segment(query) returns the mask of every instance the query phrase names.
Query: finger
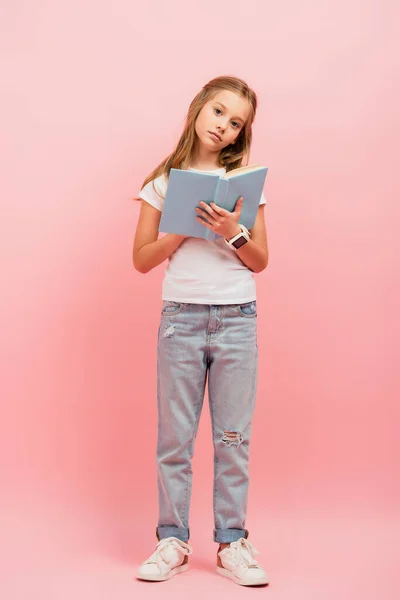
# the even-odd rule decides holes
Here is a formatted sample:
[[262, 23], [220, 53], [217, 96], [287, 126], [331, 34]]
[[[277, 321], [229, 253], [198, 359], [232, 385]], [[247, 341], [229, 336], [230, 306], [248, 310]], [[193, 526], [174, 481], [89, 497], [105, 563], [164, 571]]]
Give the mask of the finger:
[[235, 213], [240, 213], [242, 207], [243, 201], [243, 197], [240, 197], [237, 201], [235, 205]]
[[212, 215], [210, 213], [196, 207], [196, 211], [199, 215], [200, 217], [205, 219], [209, 222], [214, 225], [219, 225], [218, 220]]
[[196, 208], [196, 212], [198, 213], [198, 217], [199, 217], [209, 223], [214, 224], [215, 220], [210, 214], [205, 211], [203, 211], [200, 209]]
[[214, 212], [212, 207], [206, 203], [202, 201], [200, 203], [202, 206], [203, 210], [206, 210], [208, 213], [213, 214]]
[[213, 202], [212, 201], [210, 205], [212, 209], [220, 215], [222, 216], [226, 216], [231, 214], [230, 212], [225, 209], [224, 209], [221, 207], [220, 207]]
[[198, 216], [196, 218], [197, 222], [198, 221], [203, 225], [209, 229], [213, 230], [214, 228], [213, 226], [204, 219]]

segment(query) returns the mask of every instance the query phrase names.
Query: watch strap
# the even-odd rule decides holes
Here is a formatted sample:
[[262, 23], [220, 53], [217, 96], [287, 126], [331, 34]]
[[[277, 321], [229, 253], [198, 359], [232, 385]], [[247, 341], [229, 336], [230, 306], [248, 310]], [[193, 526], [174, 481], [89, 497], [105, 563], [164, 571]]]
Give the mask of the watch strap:
[[[237, 234], [229, 240], [225, 239], [225, 242], [232, 248], [236, 249], [235, 245], [234, 245], [236, 241], [242, 238], [246, 239], [244, 243], [246, 243], [250, 238], [250, 233], [244, 225], [240, 224], [239, 225], [241, 232]], [[241, 244], [240, 244], [240, 246], [244, 244]]]

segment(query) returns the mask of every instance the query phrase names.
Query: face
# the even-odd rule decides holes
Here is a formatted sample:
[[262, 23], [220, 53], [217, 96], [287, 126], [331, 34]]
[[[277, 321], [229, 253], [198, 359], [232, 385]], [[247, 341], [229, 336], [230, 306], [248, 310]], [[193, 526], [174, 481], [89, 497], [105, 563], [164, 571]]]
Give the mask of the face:
[[233, 92], [226, 90], [220, 92], [211, 100], [204, 105], [197, 118], [195, 125], [195, 130], [200, 141], [207, 149], [219, 151], [235, 142], [240, 132], [243, 128], [250, 114], [250, 106], [247, 100]]

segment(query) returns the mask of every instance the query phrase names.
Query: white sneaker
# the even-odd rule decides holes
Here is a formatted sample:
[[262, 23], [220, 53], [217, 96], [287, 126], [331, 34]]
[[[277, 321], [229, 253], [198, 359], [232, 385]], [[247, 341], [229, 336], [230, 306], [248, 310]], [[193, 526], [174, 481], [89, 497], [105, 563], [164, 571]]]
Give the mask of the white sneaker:
[[187, 570], [189, 566], [187, 562], [183, 563], [187, 556], [192, 554], [193, 550], [190, 545], [174, 537], [169, 537], [161, 540], [157, 545], [155, 550], [148, 560], [141, 564], [135, 576], [139, 579], [151, 581], [162, 581], [167, 580], [177, 574]]
[[267, 574], [254, 558], [259, 553], [248, 540], [241, 538], [237, 541], [233, 542], [227, 547], [218, 552], [223, 567], [217, 566], [217, 573], [231, 579], [240, 585], [248, 586], [257, 585], [263, 585], [268, 583], [268, 579]]

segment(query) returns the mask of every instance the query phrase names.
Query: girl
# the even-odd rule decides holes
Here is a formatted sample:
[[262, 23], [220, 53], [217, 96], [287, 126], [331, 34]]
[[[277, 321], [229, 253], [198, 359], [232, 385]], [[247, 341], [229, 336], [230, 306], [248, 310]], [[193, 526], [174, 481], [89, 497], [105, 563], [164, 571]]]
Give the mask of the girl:
[[249, 446], [255, 398], [258, 350], [256, 332], [256, 292], [253, 274], [266, 268], [268, 261], [267, 239], [263, 213], [265, 200], [262, 194], [254, 228], [249, 232], [239, 223], [243, 199], [239, 199], [232, 213], [212, 204], [200, 203], [196, 217], [203, 225], [222, 236], [215, 242], [172, 234], [158, 238], [158, 227], [171, 168], [185, 169], [223, 174], [248, 162], [252, 136], [252, 126], [257, 106], [257, 96], [244, 81], [234, 77], [224, 76], [213, 79], [197, 94], [190, 105], [184, 130], [176, 148], [146, 179], [140, 192], [141, 208], [133, 249], [133, 264], [139, 272], [146, 273], [168, 258], [169, 262], [163, 284], [161, 320], [157, 348], [158, 404], [157, 475], [158, 481], [159, 516], [156, 534], [159, 541], [151, 557], [140, 566], [136, 577], [147, 580], [166, 580], [188, 568], [188, 557], [191, 553], [188, 522], [192, 477], [191, 461], [207, 378], [214, 447], [214, 541], [220, 544], [217, 553], [217, 572], [242, 585], [267, 584], [266, 573], [255, 559], [257, 552], [248, 540], [248, 532], [245, 528], [249, 477], [248, 472]]

